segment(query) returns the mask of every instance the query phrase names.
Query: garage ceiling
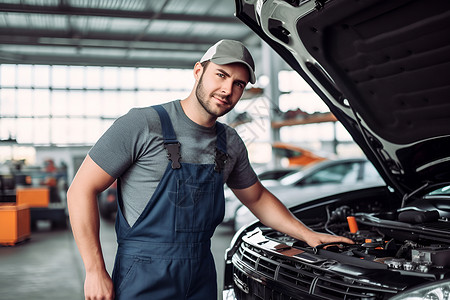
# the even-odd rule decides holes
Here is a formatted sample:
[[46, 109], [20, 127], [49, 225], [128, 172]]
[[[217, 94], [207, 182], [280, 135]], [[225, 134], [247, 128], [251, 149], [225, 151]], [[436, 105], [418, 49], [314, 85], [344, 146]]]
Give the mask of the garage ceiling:
[[235, 9], [234, 0], [8, 0], [0, 0], [0, 63], [27, 64], [119, 66], [184, 68], [192, 68], [194, 62], [198, 60], [208, 47], [223, 38], [240, 40], [249, 47], [257, 60], [260, 43], [256, 35], [234, 16]]

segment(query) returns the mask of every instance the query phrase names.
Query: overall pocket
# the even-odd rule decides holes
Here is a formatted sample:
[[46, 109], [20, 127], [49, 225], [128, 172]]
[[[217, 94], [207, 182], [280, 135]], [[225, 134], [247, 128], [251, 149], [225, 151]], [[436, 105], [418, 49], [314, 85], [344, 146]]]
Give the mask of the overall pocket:
[[129, 288], [132, 286], [136, 286], [134, 289], [142, 283], [143, 278], [142, 276], [146, 274], [140, 274], [139, 270], [144, 266], [150, 265], [153, 261], [149, 258], [142, 258], [135, 256], [123, 255], [118, 259], [114, 276], [113, 280], [116, 286], [116, 290], [117, 296], [123, 295], [123, 291], [124, 287]]
[[213, 222], [215, 217], [214, 180], [192, 181], [194, 180], [178, 180], [177, 185], [176, 221], [176, 231], [181, 232], [198, 232], [207, 231], [213, 229]]

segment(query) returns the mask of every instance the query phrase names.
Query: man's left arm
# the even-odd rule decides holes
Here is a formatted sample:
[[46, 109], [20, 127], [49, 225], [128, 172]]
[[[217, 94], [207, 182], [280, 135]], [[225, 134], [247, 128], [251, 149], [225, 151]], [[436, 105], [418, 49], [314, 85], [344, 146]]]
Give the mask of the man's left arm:
[[324, 243], [337, 242], [354, 243], [349, 239], [344, 237], [321, 233], [312, 230], [305, 225], [292, 214], [284, 205], [284, 204], [269, 191], [258, 181], [248, 188], [240, 189], [232, 189], [235, 194], [242, 203], [249, 208], [252, 213], [265, 225], [277, 230], [297, 239], [304, 241], [309, 245], [313, 247]]

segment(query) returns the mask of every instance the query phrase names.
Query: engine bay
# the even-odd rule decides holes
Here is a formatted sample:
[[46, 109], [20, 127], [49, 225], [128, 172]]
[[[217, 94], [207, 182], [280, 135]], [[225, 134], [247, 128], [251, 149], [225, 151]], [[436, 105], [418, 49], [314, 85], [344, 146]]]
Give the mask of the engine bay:
[[438, 294], [450, 295], [448, 283], [450, 279], [450, 208], [448, 195], [415, 198], [408, 202], [408, 206], [401, 207], [401, 199], [383, 189], [376, 188], [325, 198], [291, 209], [292, 213], [308, 227], [316, 231], [349, 238], [353, 243], [332, 243], [319, 245], [312, 247], [302, 241], [263, 225], [259, 221], [245, 228], [235, 236], [236, 242], [227, 254], [233, 269], [229, 282], [233, 282], [234, 291], [239, 294], [237, 299], [252, 299], [250, 295], [256, 295], [262, 299], [278, 299], [272, 295], [279, 293], [285, 295], [290, 299], [302, 299], [312, 296], [322, 299], [392, 299], [400, 299], [404, 293], [409, 293], [417, 287], [434, 286], [423, 292], [425, 299], [448, 299], [443, 297], [433, 298], [426, 298]]
[[[359, 213], [349, 216], [350, 210], [347, 206], [343, 206], [330, 212], [328, 220], [322, 228], [326, 232], [347, 237], [354, 241], [354, 244], [324, 244], [313, 248], [303, 242], [268, 228], [260, 227], [249, 233], [243, 238], [245, 242], [264, 249], [271, 253], [289, 257], [300, 262], [336, 272], [347, 274], [365, 275], [376, 274], [368, 270], [387, 270], [394, 271], [409, 277], [418, 277], [431, 280], [438, 280], [450, 276], [450, 228], [447, 218], [441, 218], [438, 211], [434, 210], [427, 211], [408, 209], [381, 214], [371, 213]], [[372, 280], [376, 280], [375, 276]]]

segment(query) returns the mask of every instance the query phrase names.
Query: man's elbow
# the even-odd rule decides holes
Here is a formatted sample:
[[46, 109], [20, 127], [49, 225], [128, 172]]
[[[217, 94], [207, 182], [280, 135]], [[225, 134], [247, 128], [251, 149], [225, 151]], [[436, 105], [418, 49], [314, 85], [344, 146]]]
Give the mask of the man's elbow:
[[95, 199], [97, 195], [93, 192], [90, 192], [88, 187], [77, 184], [72, 183], [72, 184], [68, 189], [66, 194], [67, 198], [67, 202], [69, 206], [74, 203], [82, 201], [84, 199], [88, 199], [94, 197]]
[[69, 212], [70, 214], [71, 207], [74, 205], [75, 199], [80, 198], [78, 195], [78, 197], [76, 196], [77, 192], [75, 188], [73, 186], [69, 186], [69, 187], [66, 193], [67, 204], [68, 206]]
[[268, 191], [263, 187], [259, 181], [253, 185], [236, 193], [237, 197], [240, 199], [242, 203], [248, 207], [254, 205], [264, 198], [264, 194]]

